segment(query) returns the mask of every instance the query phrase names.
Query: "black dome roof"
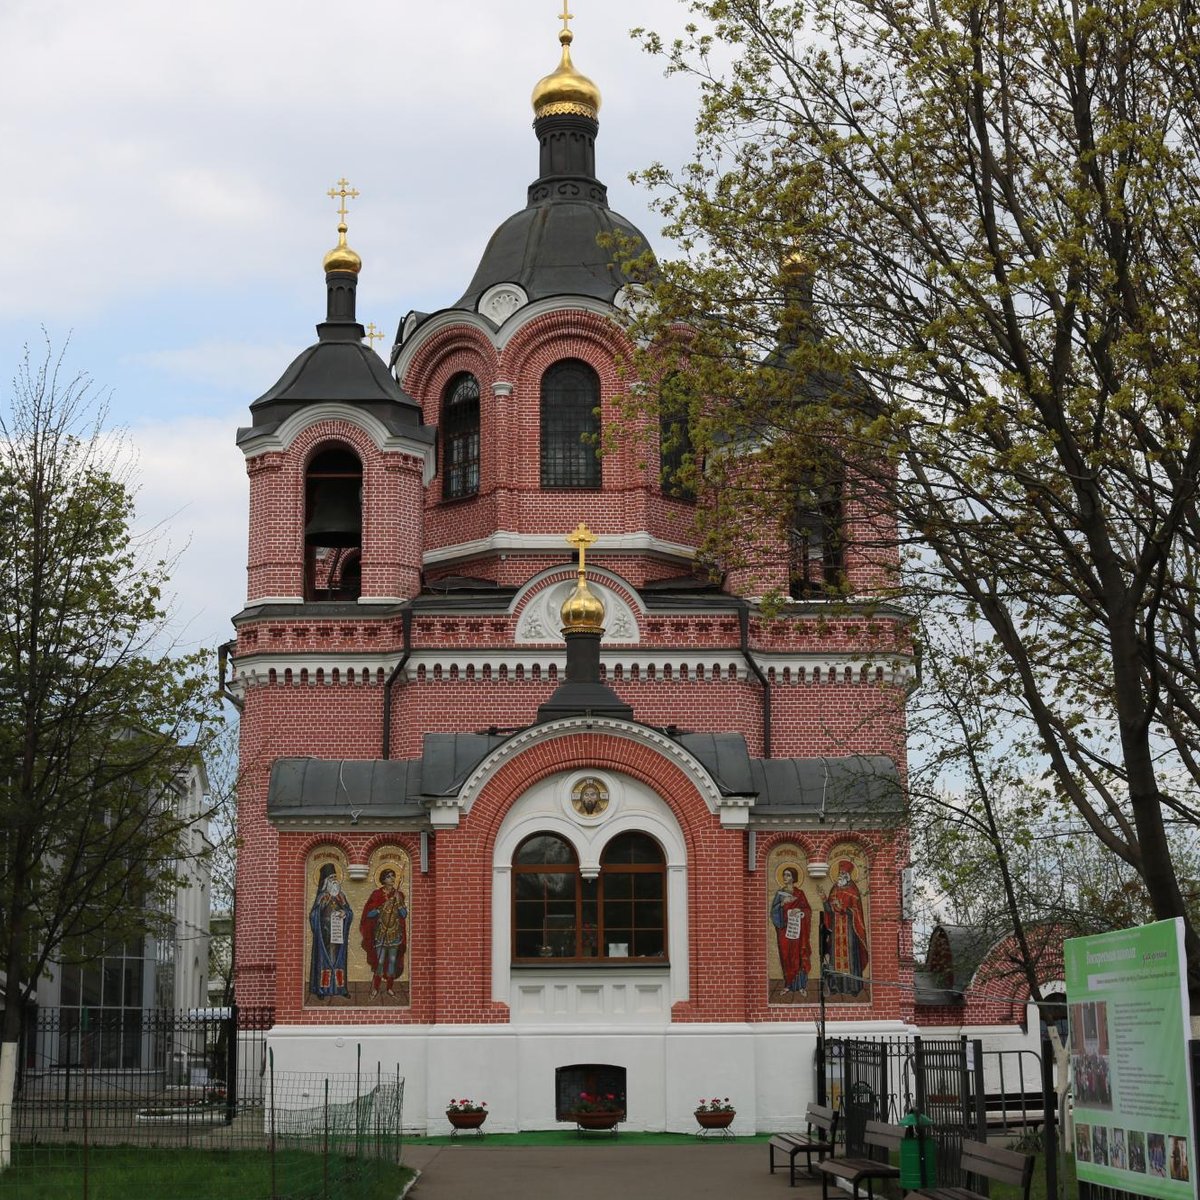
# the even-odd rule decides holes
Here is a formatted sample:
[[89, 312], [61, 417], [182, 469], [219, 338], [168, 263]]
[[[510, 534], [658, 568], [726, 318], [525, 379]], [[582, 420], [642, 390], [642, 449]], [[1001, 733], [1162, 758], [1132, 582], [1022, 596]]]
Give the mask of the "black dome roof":
[[583, 295], [611, 302], [621, 287], [632, 281], [613, 260], [633, 256], [599, 244], [601, 235], [616, 234], [621, 245], [628, 239], [639, 243], [639, 254], [648, 246], [645, 237], [632, 223], [603, 204], [587, 200], [552, 199], [532, 205], [510, 216], [493, 234], [468, 289], [453, 307], [474, 311], [482, 295], [493, 285], [507, 281], [521, 285], [530, 301], [558, 295]]
[[[541, 146], [539, 178], [530, 186], [527, 206], [504, 221], [491, 238], [468, 288], [452, 308], [475, 311], [483, 294], [499, 283], [519, 284], [530, 301], [561, 295], [579, 295], [611, 302], [623, 286], [635, 281], [615, 264], [617, 259], [628, 261], [649, 249], [647, 239], [630, 221], [608, 208], [606, 188], [595, 177], [594, 139], [599, 125], [587, 116], [558, 114], [537, 119], [534, 126]], [[599, 237], [616, 233], [619, 246], [600, 246]], [[637, 246], [636, 250], [626, 249], [627, 242]]]

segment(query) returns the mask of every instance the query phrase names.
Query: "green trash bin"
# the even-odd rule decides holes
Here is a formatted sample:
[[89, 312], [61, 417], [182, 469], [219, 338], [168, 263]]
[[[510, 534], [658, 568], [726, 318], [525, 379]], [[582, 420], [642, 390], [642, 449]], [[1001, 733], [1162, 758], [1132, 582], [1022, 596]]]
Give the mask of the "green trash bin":
[[930, 1117], [911, 1109], [899, 1123], [906, 1131], [900, 1145], [900, 1186], [907, 1191], [936, 1185], [936, 1160], [935, 1147], [929, 1132], [934, 1123]]

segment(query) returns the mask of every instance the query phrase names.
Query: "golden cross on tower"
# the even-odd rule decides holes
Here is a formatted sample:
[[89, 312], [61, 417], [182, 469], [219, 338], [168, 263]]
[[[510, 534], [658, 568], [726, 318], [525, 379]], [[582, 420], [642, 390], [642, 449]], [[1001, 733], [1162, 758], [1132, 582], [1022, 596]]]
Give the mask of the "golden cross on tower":
[[577, 550], [579, 555], [579, 573], [582, 577], [585, 572], [585, 560], [586, 550], [598, 540], [582, 521], [566, 539], [567, 543]]
[[563, 10], [561, 16], [563, 23], [563, 32], [570, 32], [569, 22], [573, 19], [574, 14], [570, 13], [568, 9], [568, 0], [563, 0]]
[[377, 329], [373, 322], [369, 322], [363, 338], [373, 347], [374, 340], [382, 340], [385, 335], [381, 330]]
[[340, 220], [344, 225], [347, 213], [346, 202], [347, 198], [352, 199], [358, 198], [360, 194], [358, 190], [349, 187], [349, 181], [343, 177], [326, 193], [331, 198], [341, 198], [341, 203], [338, 212]]

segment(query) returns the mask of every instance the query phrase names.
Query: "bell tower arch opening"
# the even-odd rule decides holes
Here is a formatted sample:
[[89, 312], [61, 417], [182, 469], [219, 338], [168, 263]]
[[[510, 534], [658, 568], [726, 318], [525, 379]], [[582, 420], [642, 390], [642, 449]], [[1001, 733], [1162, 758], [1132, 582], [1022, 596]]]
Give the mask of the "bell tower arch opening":
[[335, 445], [318, 452], [309, 463], [305, 475], [305, 601], [358, 601], [361, 591], [363, 464], [354, 451], [343, 445]]

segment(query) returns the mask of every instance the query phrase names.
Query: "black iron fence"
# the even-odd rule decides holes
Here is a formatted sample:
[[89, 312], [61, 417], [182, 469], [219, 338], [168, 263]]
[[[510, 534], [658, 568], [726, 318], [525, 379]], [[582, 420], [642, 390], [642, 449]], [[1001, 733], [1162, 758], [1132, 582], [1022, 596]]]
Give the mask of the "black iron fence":
[[1011, 1141], [1035, 1138], [1051, 1145], [1056, 1123], [1056, 1103], [1052, 1073], [1043, 1069], [1044, 1057], [1028, 1050], [985, 1050], [979, 1039], [898, 1037], [869, 1039], [829, 1038], [824, 1044], [817, 1090], [841, 1113], [847, 1155], [866, 1156], [863, 1138], [866, 1122], [872, 1119], [898, 1123], [913, 1110], [930, 1119], [928, 1134], [934, 1142], [938, 1185], [969, 1186], [969, 1181], [959, 1168], [963, 1139], [986, 1141], [990, 1137], [1004, 1137]]
[[263, 1106], [267, 1032], [274, 1020], [271, 1010], [232, 1008], [224, 1009], [163, 1010], [37, 1009], [26, 1020], [19, 1048], [13, 1110], [13, 1138], [29, 1143], [77, 1133], [85, 1121], [92, 1130], [144, 1127], [153, 1112], [177, 1113], [181, 1122], [199, 1125], [233, 1121], [239, 1113]]

